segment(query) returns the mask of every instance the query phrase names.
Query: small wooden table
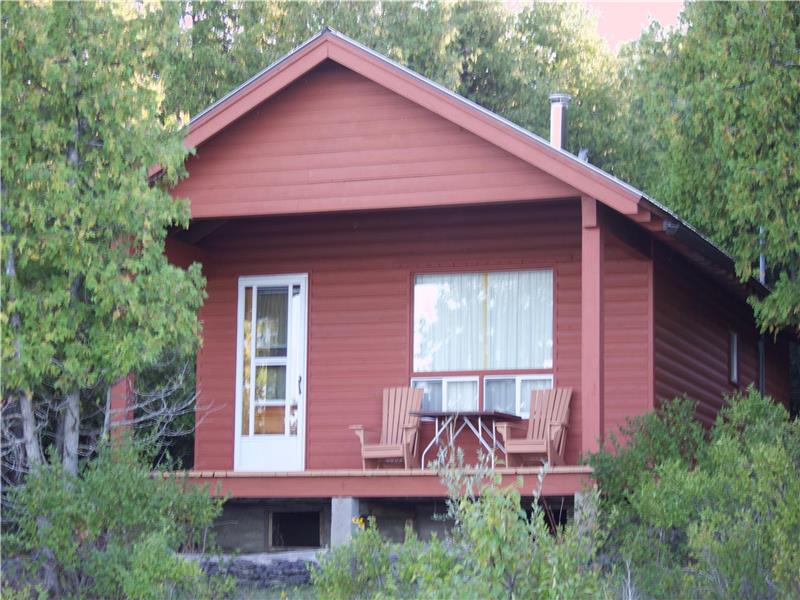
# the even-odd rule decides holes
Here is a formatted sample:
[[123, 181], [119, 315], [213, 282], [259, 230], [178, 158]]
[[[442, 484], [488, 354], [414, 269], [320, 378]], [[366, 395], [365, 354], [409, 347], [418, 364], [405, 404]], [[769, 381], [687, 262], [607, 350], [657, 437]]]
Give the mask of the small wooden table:
[[507, 459], [506, 447], [497, 439], [496, 426], [497, 422], [521, 421], [521, 417], [513, 414], [497, 411], [426, 411], [422, 410], [410, 413], [419, 417], [423, 420], [434, 421], [435, 430], [433, 438], [424, 449], [421, 456], [422, 468], [425, 469], [425, 457], [434, 445], [441, 447], [443, 434], [447, 433], [448, 442], [451, 446], [464, 429], [469, 429], [480, 443], [489, 452], [493, 469], [495, 467], [496, 453], [499, 449]]

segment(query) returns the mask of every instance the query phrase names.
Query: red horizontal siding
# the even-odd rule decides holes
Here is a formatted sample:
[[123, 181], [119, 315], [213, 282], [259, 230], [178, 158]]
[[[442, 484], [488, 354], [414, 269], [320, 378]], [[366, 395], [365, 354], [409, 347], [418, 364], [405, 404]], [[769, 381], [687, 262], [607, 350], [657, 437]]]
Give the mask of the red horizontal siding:
[[196, 464], [198, 469], [232, 469], [233, 458], [236, 326], [236, 289], [238, 276], [294, 272], [309, 272], [309, 329], [307, 419], [307, 469], [360, 468], [360, 446], [348, 426], [357, 423], [380, 429], [382, 387], [408, 384], [410, 377], [411, 284], [415, 271], [461, 269], [502, 269], [552, 267], [555, 271], [555, 375], [557, 384], [576, 389], [567, 445], [567, 461], [576, 463], [580, 449], [580, 240], [578, 203], [568, 202], [339, 215], [284, 217], [231, 221], [204, 240], [208, 297], [200, 315], [204, 324], [204, 343], [198, 359], [199, 402], [204, 419], [199, 425], [196, 438]]
[[466, 131], [451, 122], [341, 66], [326, 62], [201, 145], [186, 164], [190, 175], [173, 190], [176, 196], [191, 199], [192, 217], [283, 214], [337, 210], [421, 206], [568, 197], [579, 195], [572, 187]]
[[[655, 389], [658, 402], [685, 394], [698, 402], [698, 417], [710, 424], [723, 404], [723, 394], [735, 391], [737, 387], [729, 382], [729, 334], [733, 331], [739, 335], [739, 390], [758, 380], [758, 367], [757, 334], [751, 309], [744, 300], [735, 297], [669, 250], [658, 245], [655, 266]], [[788, 403], [788, 359], [785, 346], [768, 341], [768, 390], [779, 402]]]
[[604, 334], [604, 428], [607, 433], [616, 433], [627, 417], [639, 415], [653, 409], [652, 370], [652, 299], [651, 295], [652, 275], [652, 260], [629, 247], [609, 233], [606, 238], [603, 282]]

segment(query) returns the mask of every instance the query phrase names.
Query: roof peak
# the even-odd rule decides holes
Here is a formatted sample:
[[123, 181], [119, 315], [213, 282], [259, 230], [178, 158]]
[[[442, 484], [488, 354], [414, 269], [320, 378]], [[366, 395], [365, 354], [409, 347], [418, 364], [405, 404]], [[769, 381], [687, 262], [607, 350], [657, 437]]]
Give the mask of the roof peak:
[[680, 223], [714, 255], [722, 257], [728, 269], [732, 269], [732, 259], [674, 213], [630, 184], [562, 149], [554, 147], [545, 139], [357, 41], [326, 24], [314, 35], [287, 54], [280, 58], [191, 119], [184, 142], [191, 147], [197, 146], [244, 113], [273, 95], [325, 60], [332, 60], [440, 114], [445, 110], [451, 113], [448, 118], [460, 126], [545, 171], [558, 166], [562, 171], [558, 178], [624, 214], [637, 214], [640, 207], [662, 218], [672, 219]]

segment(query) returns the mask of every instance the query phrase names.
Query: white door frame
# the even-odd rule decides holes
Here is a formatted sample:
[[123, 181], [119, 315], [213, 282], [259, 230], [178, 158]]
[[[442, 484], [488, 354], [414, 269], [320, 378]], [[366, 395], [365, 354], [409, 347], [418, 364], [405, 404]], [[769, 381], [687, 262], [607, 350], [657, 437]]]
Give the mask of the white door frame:
[[[305, 470], [305, 459], [307, 387], [308, 273], [285, 274], [239, 277], [237, 288], [237, 310], [235, 376], [236, 380], [235, 391], [234, 470], [239, 471], [278, 471], [282, 470], [291, 471]], [[242, 400], [243, 388], [240, 367], [243, 363], [244, 354], [243, 347], [243, 329], [245, 298], [244, 290], [250, 288], [284, 286], [300, 285], [301, 304], [304, 309], [298, 332], [291, 332], [291, 314], [288, 315], [287, 347], [293, 343], [300, 343], [299, 369], [301, 378], [298, 391], [300, 395], [297, 412], [298, 418], [298, 427], [296, 439], [298, 456], [292, 458], [290, 466], [285, 469], [263, 469], [243, 468], [242, 430]], [[255, 436], [252, 421], [247, 438], [255, 439], [267, 436]], [[283, 436], [269, 435], [276, 443], [291, 437], [284, 434]], [[294, 389], [294, 382], [287, 377], [286, 388], [288, 397], [290, 386]], [[255, 322], [257, 308], [254, 303], [251, 309], [253, 322]], [[254, 401], [250, 400], [250, 409], [254, 411]], [[291, 294], [289, 298], [291, 304]]]

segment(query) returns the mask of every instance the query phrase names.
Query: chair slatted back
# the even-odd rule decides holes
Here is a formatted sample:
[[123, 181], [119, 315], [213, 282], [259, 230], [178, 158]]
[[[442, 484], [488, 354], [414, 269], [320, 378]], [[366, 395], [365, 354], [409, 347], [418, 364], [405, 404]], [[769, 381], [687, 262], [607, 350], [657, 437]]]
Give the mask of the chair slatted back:
[[[570, 402], [572, 394], [572, 388], [554, 388], [552, 389], [533, 390], [530, 405], [530, 414], [528, 432], [528, 439], [542, 440], [547, 439], [550, 424], [568, 425]], [[563, 452], [566, 437], [563, 432], [556, 441], [559, 452]]]
[[419, 421], [419, 417], [409, 414], [420, 409], [423, 392], [421, 388], [396, 387], [383, 389], [383, 421], [380, 444], [385, 445], [395, 445], [403, 442], [403, 427], [408, 426], [416, 426]]

